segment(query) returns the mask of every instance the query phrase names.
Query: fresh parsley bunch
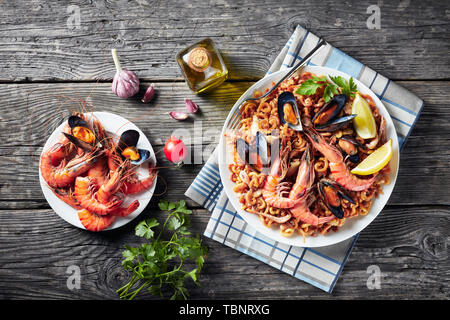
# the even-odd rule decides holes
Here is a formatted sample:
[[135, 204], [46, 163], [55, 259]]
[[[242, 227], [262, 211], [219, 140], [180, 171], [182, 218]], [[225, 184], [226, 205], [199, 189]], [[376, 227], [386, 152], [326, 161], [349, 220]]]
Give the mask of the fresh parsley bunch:
[[[188, 292], [185, 286], [186, 279], [190, 278], [199, 286], [199, 274], [203, 266], [207, 251], [206, 247], [202, 245], [199, 235], [191, 236], [189, 229], [189, 215], [193, 212], [187, 208], [184, 200], [173, 203], [166, 200], [161, 200], [158, 205], [161, 210], [167, 211], [168, 215], [158, 234], [155, 236], [155, 227], [159, 226], [159, 222], [154, 218], [147, 219], [139, 223], [135, 229], [135, 234], [150, 241], [137, 247], [126, 246], [122, 254], [124, 258], [122, 262], [124, 269], [132, 273], [131, 280], [117, 291], [122, 299], [133, 299], [144, 287], [152, 294], [162, 296], [162, 288], [167, 285], [174, 290], [171, 299], [187, 299]], [[196, 267], [188, 271], [184, 263], [188, 260], [193, 261]], [[162, 240], [162, 235], [168, 231], [171, 235], [169, 240]]]
[[328, 102], [332, 99], [334, 95], [341, 93], [346, 95], [350, 97], [354, 97], [357, 91], [357, 87], [352, 77], [348, 81], [343, 78], [339, 76], [334, 77], [330, 75], [331, 82], [328, 81], [326, 76], [319, 77], [315, 76], [309, 79], [302, 83], [296, 91], [297, 94], [304, 95], [314, 95], [319, 87], [325, 87], [323, 95], [324, 101]]

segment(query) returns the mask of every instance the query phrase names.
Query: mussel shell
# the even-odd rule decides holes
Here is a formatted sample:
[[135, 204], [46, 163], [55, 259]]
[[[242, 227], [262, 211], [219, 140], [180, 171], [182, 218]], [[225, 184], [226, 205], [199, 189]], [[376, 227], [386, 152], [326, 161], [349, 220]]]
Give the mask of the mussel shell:
[[68, 118], [68, 123], [70, 127], [71, 128], [80, 127], [84, 127], [90, 129], [89, 126], [89, 124], [84, 120], [78, 116], [74, 115], [73, 115]]
[[[337, 117], [342, 110], [346, 103], [347, 103], [348, 99], [347, 95], [343, 94], [342, 94], [334, 96], [328, 103], [327, 103], [316, 113], [312, 119], [313, 124], [319, 116], [324, 112], [325, 112], [329, 109], [335, 105], [337, 105], [337, 107], [333, 112], [328, 119], [327, 123], [331, 122], [333, 119]], [[319, 125], [325, 125], [326, 123], [322, 124]]]
[[[358, 150], [358, 148], [365, 149], [367, 148], [352, 136], [349, 135], [345, 135], [338, 139], [351, 143], [356, 147], [356, 150]], [[353, 163], [358, 163], [360, 162], [360, 158], [358, 152], [357, 152], [354, 154], [349, 153], [347, 150], [343, 149], [340, 143], [339, 144], [339, 145], [342, 151], [346, 153], [348, 155], [347, 159]]]
[[[89, 152], [93, 151], [95, 148], [95, 146], [93, 146], [90, 144], [72, 135], [65, 132], [63, 132], [63, 135], [71, 142], [77, 147]], [[101, 147], [100, 145], [99, 147]]]
[[131, 164], [135, 165], [139, 165], [143, 163], [149, 159], [150, 157], [150, 151], [148, 150], [142, 149], [138, 149], [139, 154], [140, 156], [139, 160], [130, 160]]
[[344, 135], [339, 139], [347, 141], [353, 144], [359, 148], [367, 149], [366, 146], [365, 146], [353, 137], [354, 136], [348, 135]]
[[323, 200], [326, 206], [333, 214], [335, 216], [338, 218], [342, 219], [344, 215], [344, 212], [341, 205], [337, 206], [331, 205], [327, 200], [328, 198], [326, 193], [324, 189], [326, 187], [324, 186], [330, 187], [332, 191], [336, 192], [336, 196], [339, 196], [333, 185], [326, 180], [321, 180], [318, 184], [319, 193]]
[[331, 131], [335, 131], [341, 128], [347, 124], [351, 121], [358, 115], [354, 114], [351, 114], [353, 115], [344, 116], [333, 120], [325, 124], [318, 126], [315, 127], [316, 130], [320, 132]]
[[360, 158], [358, 154], [358, 153], [355, 154], [350, 156], [349, 155], [347, 159], [351, 162], [354, 163], [358, 163], [360, 162]]
[[121, 134], [120, 139], [118, 143], [118, 147], [122, 152], [125, 148], [130, 147], [136, 147], [140, 136], [139, 132], [135, 130], [131, 129], [126, 131], [125, 131]]
[[[278, 97], [277, 107], [280, 120], [283, 124], [288, 124], [288, 126], [294, 130], [299, 131], [303, 131], [302, 123], [298, 106], [295, 97], [292, 92], [287, 91], [283, 91]], [[286, 121], [284, 115], [284, 106], [286, 103], [290, 104], [295, 114], [295, 116], [298, 122], [297, 124], [293, 124]]]
[[327, 197], [325, 194], [324, 190], [324, 186], [332, 187], [331, 188], [335, 193], [336, 191], [336, 195], [342, 199], [345, 199], [355, 205], [355, 201], [345, 192], [345, 189], [336, 182], [326, 179], [322, 179], [318, 184], [319, 193], [324, 201], [325, 204], [333, 214], [335, 216], [341, 220], [344, 216], [344, 212], [342, 208], [342, 205], [337, 206], [331, 205], [331, 204], [327, 202]]
[[[128, 147], [136, 147], [140, 136], [139, 132], [135, 130], [131, 129], [123, 132], [120, 137], [117, 148], [118, 148], [119, 153], [120, 153]], [[149, 159], [150, 157], [150, 150], [140, 149], [138, 147], [139, 157], [140, 155], [139, 160], [130, 160], [130, 163], [134, 165], [139, 165], [143, 163]]]

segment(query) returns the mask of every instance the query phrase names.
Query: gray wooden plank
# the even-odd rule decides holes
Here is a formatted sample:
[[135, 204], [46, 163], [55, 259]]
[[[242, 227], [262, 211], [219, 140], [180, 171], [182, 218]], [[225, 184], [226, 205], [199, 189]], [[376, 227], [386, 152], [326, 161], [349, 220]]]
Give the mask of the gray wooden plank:
[[[195, 129], [202, 132], [202, 141], [197, 137], [196, 142], [205, 150], [212, 150], [217, 143], [222, 125], [231, 107], [238, 98], [251, 84], [250, 82], [226, 83], [207, 96], [192, 96], [183, 83], [156, 83], [157, 97], [151, 104], [144, 105], [137, 101], [120, 99], [109, 91], [109, 84], [89, 84], [83, 83], [61, 84], [0, 84], [0, 98], [4, 103], [5, 110], [1, 116], [0, 129], [0, 185], [0, 207], [14, 209], [32, 207], [39, 208], [45, 207], [45, 202], [38, 181], [38, 161], [42, 146], [52, 130], [60, 123], [70, 110], [79, 107], [75, 102], [64, 105], [58, 114], [59, 101], [51, 95], [57, 94], [66, 95], [66, 101], [70, 101], [68, 97], [86, 97], [90, 94], [89, 102], [98, 110], [116, 113], [134, 121], [146, 134], [154, 146], [160, 166], [171, 166], [161, 151], [166, 140], [174, 130], [187, 129], [193, 137]], [[394, 205], [429, 204], [449, 204], [450, 194], [450, 170], [448, 163], [450, 148], [450, 114], [445, 105], [449, 95], [447, 81], [424, 82], [420, 81], [398, 82], [425, 100], [424, 110], [402, 154], [398, 180], [389, 204]], [[161, 170], [161, 176], [169, 184], [167, 196], [171, 199], [181, 198], [201, 167], [201, 163], [197, 165], [187, 165], [180, 169], [172, 167]], [[194, 121], [177, 122], [168, 116], [167, 112], [173, 110], [184, 110], [184, 97], [192, 98], [199, 104], [201, 112], [193, 117]], [[29, 95], [28, 109], [26, 102], [28, 93], [33, 89], [37, 90]], [[160, 183], [159, 189], [164, 192], [164, 185]], [[188, 205], [197, 206], [192, 201]]]
[[[277, 54], [284, 45], [298, 23], [326, 39], [333, 45], [365, 64], [393, 79], [447, 79], [449, 72], [449, 19], [447, 2], [426, 1], [401, 3], [389, 2], [381, 4], [381, 29], [369, 30], [366, 23], [370, 16], [366, 11], [373, 1], [353, 1], [340, 3], [337, 7], [333, 1], [304, 1], [300, 4], [290, 0], [270, 1], [248, 1], [244, 3], [231, 0], [207, 3], [197, 0], [186, 5], [177, 1], [144, 0], [130, 3], [123, 1], [104, 2], [100, 1], [77, 3], [66, 1], [50, 2], [39, 0], [27, 5], [24, 1], [3, 1], [0, 5], [0, 81], [26, 81], [112, 79], [114, 68], [109, 51], [112, 46], [119, 49], [123, 65], [137, 72], [142, 79], [155, 80], [181, 78], [181, 74], [175, 61], [175, 54], [185, 46], [206, 37], [211, 37], [217, 42], [231, 71], [231, 79], [257, 79], [263, 76]], [[74, 18], [79, 11], [79, 20]]]
[[[192, 299], [234, 299], [238, 293], [240, 299], [273, 299], [281, 296], [287, 299], [349, 299], [353, 298], [372, 299], [424, 298], [429, 299], [449, 299], [450, 284], [448, 240], [450, 236], [450, 212], [448, 207], [407, 206], [403, 207], [388, 207], [362, 233], [331, 295], [260, 262], [208, 238], [203, 239], [209, 250], [201, 280], [202, 287], [197, 288], [192, 283], [188, 285]], [[5, 299], [117, 299], [115, 290], [125, 283], [129, 276], [121, 267], [121, 253], [124, 244], [135, 245], [142, 243], [142, 239], [135, 237], [133, 229], [137, 222], [146, 217], [155, 217], [162, 220], [166, 214], [156, 210], [146, 210], [139, 218], [127, 225], [111, 232], [94, 234], [70, 226], [49, 209], [32, 210], [0, 210], [0, 298]], [[68, 276], [67, 269], [72, 264], [81, 268], [81, 290], [69, 290], [66, 285]], [[204, 210], [194, 210], [192, 217], [192, 230], [197, 233], [203, 233], [210, 214]], [[378, 266], [381, 271], [381, 289], [371, 290], [366, 285], [369, 275], [367, 268], [372, 265]], [[137, 298], [153, 298], [144, 293]]]

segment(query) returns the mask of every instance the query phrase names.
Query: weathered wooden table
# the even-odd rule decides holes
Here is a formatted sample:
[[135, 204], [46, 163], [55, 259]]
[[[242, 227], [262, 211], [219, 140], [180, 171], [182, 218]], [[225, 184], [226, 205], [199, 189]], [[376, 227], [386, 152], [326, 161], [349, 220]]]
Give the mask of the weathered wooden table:
[[[164, 217], [156, 207], [159, 197], [155, 197], [141, 216], [125, 227], [109, 232], [95, 234], [72, 227], [51, 210], [39, 187], [38, 164], [41, 148], [51, 132], [71, 110], [77, 109], [76, 98], [86, 99], [98, 111], [114, 112], [132, 120], [145, 131], [157, 151], [161, 150], [165, 141], [174, 129], [201, 130], [200, 147], [209, 150], [217, 143], [219, 131], [230, 108], [246, 89], [263, 76], [298, 23], [327, 39], [331, 44], [412, 91], [425, 101], [425, 108], [402, 154], [398, 181], [388, 205], [379, 216], [361, 235], [331, 295], [205, 237], [209, 252], [201, 279], [202, 287], [189, 286], [191, 297], [197, 299], [261, 299], [346, 299], [351, 298], [448, 299], [450, 286], [449, 257], [450, 221], [450, 113], [448, 108], [450, 75], [450, 5], [444, 1], [386, 1], [379, 5], [381, 17], [380, 29], [369, 29], [367, 8], [378, 1], [244, 1], [162, 1], [158, 0], [65, 2], [61, 1], [22, 1], [0, 0], [0, 142], [0, 298], [13, 299], [32, 298], [55, 299], [117, 299], [116, 289], [125, 283], [129, 276], [121, 267], [123, 244], [139, 244], [140, 239], [133, 235], [137, 221], [149, 216]], [[187, 89], [175, 60], [175, 52], [205, 37], [211, 37], [220, 48], [231, 71], [231, 77], [224, 85], [206, 95], [195, 96]], [[155, 83], [157, 97], [151, 104], [143, 105], [137, 101], [120, 99], [111, 93], [110, 84], [115, 71], [109, 50], [113, 47], [118, 49], [123, 66], [135, 71], [145, 84]], [[163, 197], [173, 201], [185, 198], [183, 194], [203, 165], [199, 164], [161, 170], [161, 176], [168, 184], [167, 192]], [[185, 97], [194, 99], [203, 111], [191, 122], [176, 122], [167, 115], [168, 110], [182, 109]], [[210, 214], [192, 201], [187, 202], [193, 210], [193, 230], [202, 234]], [[377, 265], [382, 273], [380, 289], [370, 290], [367, 285], [368, 266]], [[70, 290], [66, 284], [72, 264], [81, 270], [81, 288]], [[169, 165], [162, 152], [157, 158], [161, 165]], [[138, 298], [153, 298], [146, 293]], [[164, 189], [161, 182], [156, 191]]]

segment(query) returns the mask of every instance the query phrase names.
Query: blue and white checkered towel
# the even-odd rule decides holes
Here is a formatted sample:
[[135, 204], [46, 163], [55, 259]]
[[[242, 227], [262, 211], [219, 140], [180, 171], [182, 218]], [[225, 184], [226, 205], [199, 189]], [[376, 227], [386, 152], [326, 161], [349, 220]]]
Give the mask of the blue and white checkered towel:
[[[326, 247], [314, 248], [308, 248], [296, 247], [283, 244], [266, 237], [253, 229], [240, 217], [232, 206], [223, 190], [218, 167], [217, 152], [215, 151], [205, 165], [184, 195], [200, 204], [212, 213], [204, 235], [246, 254], [309, 283], [327, 292], [331, 292], [357, 239], [358, 235], [340, 243]], [[399, 139], [400, 149], [404, 145], [423, 107], [423, 101], [413, 94], [337, 49], [329, 45], [316, 54], [308, 64], [330, 67], [348, 74], [359, 80], [370, 88], [380, 99], [384, 104], [389, 112], [394, 123]], [[295, 31], [270, 68], [268, 74], [291, 67], [314, 47], [319, 41], [318, 37], [302, 27], [298, 25]]]

